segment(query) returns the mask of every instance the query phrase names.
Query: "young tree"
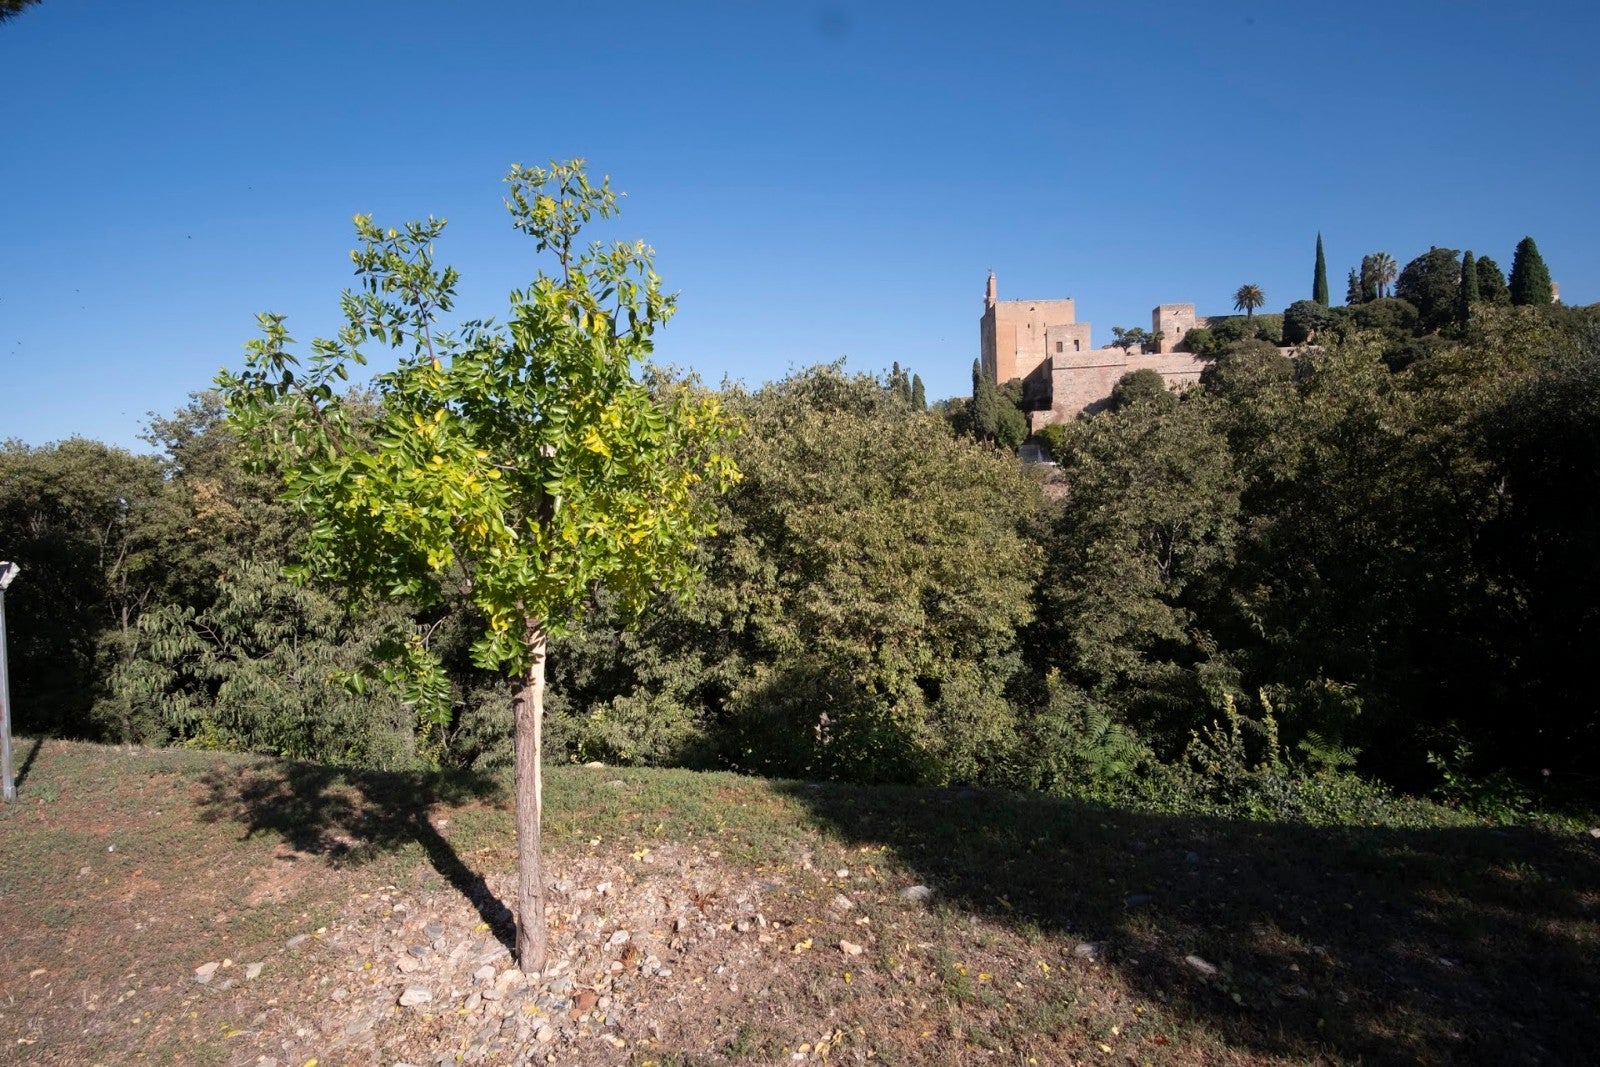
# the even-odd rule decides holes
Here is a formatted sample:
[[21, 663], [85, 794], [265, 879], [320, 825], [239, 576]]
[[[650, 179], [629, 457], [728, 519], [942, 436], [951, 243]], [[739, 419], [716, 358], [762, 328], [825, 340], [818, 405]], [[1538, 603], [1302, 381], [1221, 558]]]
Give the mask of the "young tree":
[[1312, 300], [1325, 307], [1331, 304], [1322, 238], [1320, 232], [1317, 234], [1316, 247], [1313, 290]]
[[1553, 302], [1553, 290], [1551, 277], [1532, 237], [1526, 237], [1516, 246], [1509, 281], [1510, 300], [1513, 305], [1544, 306]]
[[1246, 311], [1247, 318], [1253, 317], [1254, 310], [1265, 305], [1265, 298], [1264, 291], [1258, 286], [1251, 284], [1241, 285], [1234, 295], [1234, 309]]
[[927, 404], [924, 384], [919, 374], [912, 374], [912, 406], [914, 410], [921, 412], [927, 410]]
[[1471, 307], [1480, 301], [1479, 278], [1473, 253], [1470, 249], [1463, 254], [1457, 311], [1457, 317], [1460, 323], [1465, 324], [1470, 320]]
[[1365, 296], [1357, 270], [1353, 268], [1348, 273], [1346, 300], [1347, 306], [1355, 306], [1365, 301]]
[[[593, 186], [580, 159], [543, 168], [514, 166], [506, 178], [513, 223], [556, 257], [559, 269], [512, 293], [508, 325], [466, 322], [459, 337], [441, 331], [439, 317], [452, 307], [457, 273], [434, 268], [431, 247], [445, 225], [440, 219], [382, 231], [365, 215], [355, 219], [362, 247], [352, 254], [365, 289], [341, 300], [347, 322], [336, 340], [316, 340], [305, 371], [293, 355], [282, 315], [261, 315], [264, 337], [250, 344], [244, 371], [219, 375], [232, 424], [260, 462], [282, 471], [285, 497], [311, 519], [302, 574], [340, 582], [365, 594], [437, 600], [450, 584], [469, 597], [486, 625], [472, 652], [480, 666], [514, 671], [516, 825], [519, 845], [518, 958], [525, 973], [541, 971], [547, 949], [540, 847], [542, 714], [547, 639], [577, 617], [600, 587], [636, 607], [659, 588], [682, 588], [691, 579], [689, 548], [710, 529], [708, 502], [697, 483], [726, 488], [739, 473], [722, 449], [731, 431], [715, 397], [638, 380], [633, 373], [652, 349], [652, 335], [674, 312], [643, 243], [583, 246], [576, 242], [586, 222], [617, 213], [608, 180]], [[406, 348], [395, 371], [376, 379], [377, 418], [359, 424], [336, 389], [368, 340]], [[406, 657], [422, 677], [417, 690], [447, 699], [437, 663], [416, 637]]]

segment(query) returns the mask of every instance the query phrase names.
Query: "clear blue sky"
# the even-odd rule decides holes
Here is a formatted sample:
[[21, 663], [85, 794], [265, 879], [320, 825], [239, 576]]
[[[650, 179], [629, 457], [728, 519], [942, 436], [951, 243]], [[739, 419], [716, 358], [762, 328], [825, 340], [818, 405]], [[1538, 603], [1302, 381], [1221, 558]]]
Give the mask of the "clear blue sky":
[[923, 375], [931, 398], [968, 392], [986, 272], [996, 270], [1002, 298], [1074, 296], [1099, 345], [1116, 325], [1147, 325], [1153, 304], [1195, 301], [1202, 314], [1228, 311], [1239, 284], [1260, 284], [1273, 310], [1310, 295], [1314, 237], [1323, 232], [1335, 299], [1362, 253], [1386, 249], [1402, 264], [1434, 244], [1475, 250], [1508, 268], [1516, 241], [1533, 234], [1569, 304], [1600, 301], [1600, 211], [1596, 211], [1599, 4], [1442, 2], [1373, 4], [840, 2], [468, 3], [46, 0], [0, 27], [0, 434], [37, 444], [78, 433], [133, 447], [147, 412], [171, 413], [223, 365], [238, 365], [257, 310], [284, 312], [301, 342], [335, 327], [337, 293], [349, 283], [350, 215], [368, 211], [385, 225], [434, 213], [452, 221], [438, 253], [463, 272], [461, 311], [503, 317], [506, 291], [533, 276], [532, 243], [507, 227], [499, 182], [508, 164], [582, 155], [630, 195], [611, 236], [647, 239], [682, 308], [657, 345], [661, 360], [754, 385], [838, 356], [867, 371], [898, 361]]

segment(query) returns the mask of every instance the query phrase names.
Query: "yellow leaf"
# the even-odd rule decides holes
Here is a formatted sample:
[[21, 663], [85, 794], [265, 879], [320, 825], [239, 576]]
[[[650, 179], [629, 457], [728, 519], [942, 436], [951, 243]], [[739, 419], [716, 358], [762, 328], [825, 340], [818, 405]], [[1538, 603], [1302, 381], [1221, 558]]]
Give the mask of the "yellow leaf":
[[795, 944], [792, 951], [798, 953], [811, 949], [813, 942], [812, 938], [807, 938]]

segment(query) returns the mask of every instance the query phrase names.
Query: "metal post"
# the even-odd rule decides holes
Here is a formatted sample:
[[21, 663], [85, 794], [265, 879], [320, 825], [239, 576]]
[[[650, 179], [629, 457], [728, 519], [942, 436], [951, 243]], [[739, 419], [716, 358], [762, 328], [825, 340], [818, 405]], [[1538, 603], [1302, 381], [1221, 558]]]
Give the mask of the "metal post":
[[11, 722], [4, 604], [5, 600], [5, 591], [20, 569], [15, 563], [0, 561], [0, 783], [3, 787], [3, 801], [12, 801], [16, 800], [11, 739]]

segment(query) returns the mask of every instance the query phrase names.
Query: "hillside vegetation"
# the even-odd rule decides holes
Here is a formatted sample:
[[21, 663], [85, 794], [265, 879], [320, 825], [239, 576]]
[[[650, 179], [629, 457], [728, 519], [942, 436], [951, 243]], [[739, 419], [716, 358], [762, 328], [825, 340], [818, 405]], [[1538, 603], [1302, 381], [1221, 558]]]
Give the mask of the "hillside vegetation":
[[[699, 588], [635, 618], [601, 590], [549, 651], [549, 760], [732, 770], [819, 779], [1021, 788], [1190, 813], [1324, 821], [1389, 817], [1400, 795], [1431, 795], [1503, 819], [1593, 802], [1600, 737], [1582, 664], [1595, 639], [1600, 580], [1591, 551], [1600, 464], [1600, 332], [1594, 309], [1475, 305], [1468, 322], [1424, 335], [1414, 319], [1382, 319], [1382, 299], [1348, 309], [1294, 360], [1254, 336], [1221, 344], [1199, 389], [1126, 395], [1120, 407], [1047, 434], [1058, 463], [1051, 493], [956, 411], [920, 411], [902, 371], [886, 382], [822, 366], [757, 390], [724, 389], [719, 402], [743, 427], [729, 450], [743, 477], [728, 495], [707, 498], [717, 532], [698, 548]], [[461, 572], [426, 603], [399, 594], [356, 601], [337, 589], [284, 581], [283, 567], [300, 562], [309, 518], [278, 500], [279, 474], [246, 466], [214, 394], [151, 426], [163, 456], [136, 456], [86, 440], [0, 448], [0, 550], [25, 568], [8, 598], [16, 718], [21, 729], [101, 739], [254, 751], [345, 766], [495, 770], [509, 760], [513, 683], [476, 665], [471, 647], [484, 630]], [[341, 417], [361, 419], [360, 393]]]
[[1600, 848], [1588, 835], [1473, 825], [1440, 810], [1437, 828], [1322, 827], [1140, 814], [1103, 805], [987, 791], [804, 783], [719, 774], [584, 766], [553, 769], [547, 790], [552, 964], [539, 981], [524, 984], [505, 951], [515, 864], [508, 782], [478, 774], [341, 770], [249, 756], [22, 741], [22, 801], [0, 808], [0, 1042], [9, 1063], [336, 1064], [468, 1062], [693, 1065], [792, 1062], [935, 1064], [984, 1063], [1587, 1062], [1594, 1034]]

